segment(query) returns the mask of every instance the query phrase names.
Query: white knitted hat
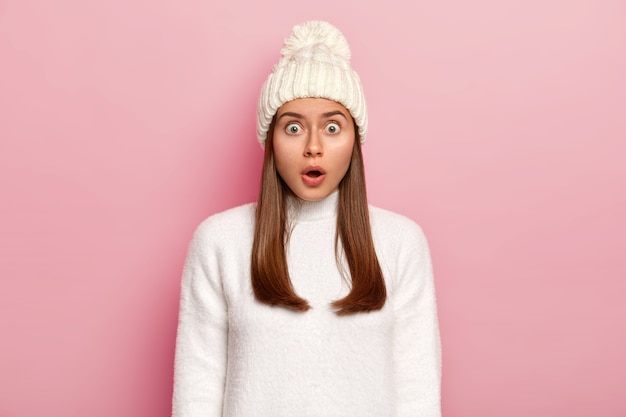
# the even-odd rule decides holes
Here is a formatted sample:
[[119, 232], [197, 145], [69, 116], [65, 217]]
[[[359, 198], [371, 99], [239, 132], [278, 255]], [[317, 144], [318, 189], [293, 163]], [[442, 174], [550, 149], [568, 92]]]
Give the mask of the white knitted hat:
[[269, 127], [274, 116], [280, 106], [289, 101], [300, 98], [326, 98], [342, 104], [351, 114], [359, 130], [361, 143], [364, 142], [367, 130], [367, 111], [362, 87], [358, 75], [350, 67], [350, 50], [345, 38], [337, 28], [324, 21], [309, 21], [294, 27], [292, 33], [286, 40], [281, 52], [282, 58], [274, 67], [262, 87], [257, 112], [257, 138], [263, 147]]

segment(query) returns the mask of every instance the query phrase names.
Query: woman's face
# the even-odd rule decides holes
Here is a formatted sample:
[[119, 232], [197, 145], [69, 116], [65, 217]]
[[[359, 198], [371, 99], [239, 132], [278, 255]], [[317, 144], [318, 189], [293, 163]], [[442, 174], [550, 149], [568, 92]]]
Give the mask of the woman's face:
[[340, 182], [349, 168], [355, 139], [355, 129], [353, 120], [348, 110], [340, 104], [331, 100], [319, 98], [304, 98], [287, 102], [277, 110], [273, 138], [273, 149], [275, 162], [278, 173], [289, 187], [299, 198], [309, 201], [317, 201], [323, 199], [336, 190]]

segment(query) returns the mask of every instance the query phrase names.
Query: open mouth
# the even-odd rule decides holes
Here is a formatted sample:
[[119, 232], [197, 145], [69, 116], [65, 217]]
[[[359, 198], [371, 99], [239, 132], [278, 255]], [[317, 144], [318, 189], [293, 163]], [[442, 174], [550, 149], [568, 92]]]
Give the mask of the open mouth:
[[310, 166], [303, 170], [302, 175], [304, 175], [310, 178], [317, 178], [321, 176], [326, 174], [324, 170], [321, 167], [317, 166]]
[[307, 186], [314, 187], [319, 186], [325, 180], [326, 173], [322, 167], [316, 166], [310, 166], [302, 171], [302, 179]]

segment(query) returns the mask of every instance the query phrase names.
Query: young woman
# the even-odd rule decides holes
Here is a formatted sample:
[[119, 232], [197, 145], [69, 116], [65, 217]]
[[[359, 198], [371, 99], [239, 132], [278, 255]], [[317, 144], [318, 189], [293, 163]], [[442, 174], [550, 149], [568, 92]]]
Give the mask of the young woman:
[[367, 114], [360, 80], [349, 64], [350, 52], [342, 33], [326, 22], [312, 21], [296, 26], [282, 49], [282, 57], [263, 85], [258, 107], [257, 134], [265, 152], [259, 201], [211, 216], [198, 227], [191, 242], [183, 276], [176, 351], [173, 411], [174, 417], [309, 416], [440, 416], [440, 348], [433, 280], [427, 243], [419, 227], [406, 217], [367, 205], [361, 149], [367, 130]]

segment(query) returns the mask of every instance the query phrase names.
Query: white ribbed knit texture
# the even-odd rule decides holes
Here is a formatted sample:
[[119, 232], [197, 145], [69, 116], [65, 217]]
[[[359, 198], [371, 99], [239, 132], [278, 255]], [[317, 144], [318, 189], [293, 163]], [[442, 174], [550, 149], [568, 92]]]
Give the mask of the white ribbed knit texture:
[[386, 281], [388, 299], [382, 311], [339, 317], [330, 310], [329, 303], [348, 293], [335, 263], [334, 239], [337, 192], [323, 201], [303, 204], [290, 239], [288, 265], [295, 291], [311, 303], [312, 309], [303, 314], [258, 303], [252, 295], [249, 270], [254, 218], [254, 205], [246, 205], [212, 216], [199, 226], [190, 247], [183, 278], [176, 351], [173, 417], [287, 417], [300, 416], [323, 417], [337, 416], [382, 417], [440, 417], [440, 349], [433, 278], [427, 244], [419, 227], [407, 218], [376, 208], [371, 208], [371, 221], [376, 250]]
[[329, 23], [321, 21], [311, 21], [295, 26], [281, 50], [282, 57], [272, 70], [262, 87], [257, 110], [257, 136], [260, 143], [264, 145], [268, 129], [278, 108], [287, 102], [299, 98], [325, 98], [341, 103], [350, 112], [358, 127], [361, 142], [365, 141], [367, 130], [367, 110], [362, 87], [358, 75], [350, 67], [350, 52], [348, 44], [341, 32]]

